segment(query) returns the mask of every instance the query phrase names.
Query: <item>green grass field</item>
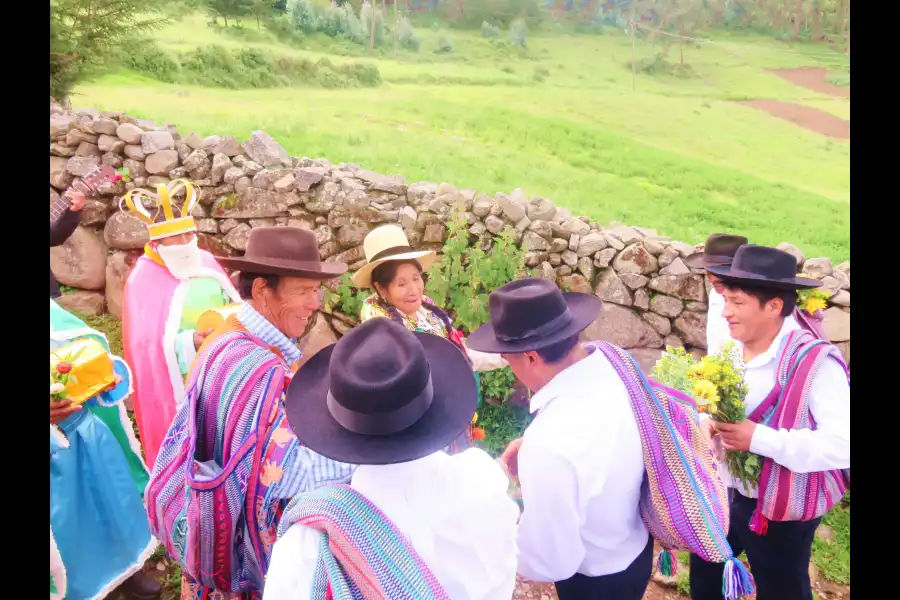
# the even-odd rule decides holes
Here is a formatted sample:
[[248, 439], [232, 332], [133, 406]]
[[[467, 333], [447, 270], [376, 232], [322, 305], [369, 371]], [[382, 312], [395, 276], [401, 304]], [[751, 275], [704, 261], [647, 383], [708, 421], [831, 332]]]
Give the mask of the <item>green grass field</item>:
[[[281, 54], [318, 60], [374, 62], [384, 79], [380, 87], [347, 89], [295, 88], [230, 90], [161, 83], [131, 72], [110, 73], [76, 89], [73, 104], [122, 111], [148, 119], [177, 124], [182, 132], [244, 136], [262, 128], [280, 141], [291, 154], [357, 163], [380, 172], [404, 174], [410, 180], [444, 181], [490, 193], [521, 188], [604, 223], [615, 220], [648, 227], [693, 244], [715, 231], [741, 232], [760, 244], [795, 243], [808, 255], [849, 259], [849, 146], [730, 100], [759, 99], [793, 100], [848, 118], [850, 103], [796, 87], [764, 70], [773, 67], [820, 66], [846, 69], [846, 58], [821, 46], [789, 46], [766, 39], [716, 35], [717, 43], [685, 50], [685, 59], [699, 76], [688, 80], [638, 74], [632, 91], [631, 40], [613, 31], [603, 35], [529, 35], [527, 52], [498, 47], [476, 33], [419, 27], [422, 51], [368, 59], [367, 49], [318, 35], [289, 46], [249, 21], [237, 32], [208, 27], [204, 16], [191, 15], [155, 33], [155, 40], [172, 55], [212, 43], [234, 48], [250, 46]], [[440, 55], [433, 52], [441, 35], [453, 40], [454, 52]], [[655, 52], [648, 43], [636, 42], [638, 60]], [[542, 83], [534, 80], [537, 69], [547, 74]]]

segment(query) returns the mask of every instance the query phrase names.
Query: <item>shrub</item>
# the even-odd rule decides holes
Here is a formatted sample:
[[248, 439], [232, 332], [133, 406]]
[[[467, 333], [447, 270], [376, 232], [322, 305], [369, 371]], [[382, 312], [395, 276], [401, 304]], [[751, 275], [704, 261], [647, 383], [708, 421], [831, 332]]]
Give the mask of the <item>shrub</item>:
[[398, 20], [397, 27], [397, 35], [398, 43], [403, 47], [415, 52], [419, 51], [421, 44], [421, 40], [416, 33], [414, 28], [409, 20], [405, 15]]
[[536, 81], [541, 82], [545, 80], [550, 75], [550, 71], [546, 68], [541, 66], [537, 66], [534, 71], [533, 78]]
[[471, 332], [489, 320], [488, 295], [492, 291], [524, 274], [524, 252], [516, 246], [509, 234], [505, 232], [495, 237], [490, 252], [486, 251], [480, 246], [470, 247], [467, 221], [464, 216], [456, 213], [449, 223], [449, 235], [444, 245], [442, 261], [430, 270], [427, 288], [428, 295], [438, 304], [455, 316], [455, 324], [465, 332]]
[[527, 47], [526, 38], [526, 27], [525, 22], [521, 19], [516, 19], [510, 24], [509, 31], [509, 36], [510, 42], [514, 45], [519, 46], [524, 48]]
[[302, 31], [303, 33], [310, 34], [318, 30], [318, 21], [310, 0], [292, 0], [289, 11], [295, 27]]
[[349, 63], [342, 66], [339, 70], [350, 78], [366, 87], [375, 87], [381, 83], [380, 72], [376, 65], [365, 63]]
[[481, 32], [483, 37], [489, 39], [497, 39], [501, 38], [502, 34], [500, 28], [492, 25], [486, 21], [483, 21], [481, 27]]
[[[478, 420], [477, 425], [485, 431], [485, 438], [477, 444], [493, 456], [499, 456], [511, 441], [522, 436], [523, 432], [533, 419], [526, 409], [507, 402], [496, 405], [485, 403], [478, 411]], [[481, 373], [479, 377], [483, 378], [489, 373]]]
[[[373, 8], [372, 3], [366, 2], [361, 6], [359, 20], [366, 35], [365, 40], [368, 45], [371, 33], [371, 27]], [[384, 22], [384, 18], [380, 10], [374, 10], [375, 36], [375, 46], [382, 46], [386, 40]]]
[[439, 39], [437, 47], [434, 52], [438, 54], [451, 53], [453, 50], [453, 45], [452, 41], [448, 38], [444, 36]]
[[151, 77], [157, 80], [169, 83], [174, 82], [178, 79], [180, 67], [177, 61], [162, 49], [152, 40], [137, 40], [123, 48], [122, 64], [127, 68]]

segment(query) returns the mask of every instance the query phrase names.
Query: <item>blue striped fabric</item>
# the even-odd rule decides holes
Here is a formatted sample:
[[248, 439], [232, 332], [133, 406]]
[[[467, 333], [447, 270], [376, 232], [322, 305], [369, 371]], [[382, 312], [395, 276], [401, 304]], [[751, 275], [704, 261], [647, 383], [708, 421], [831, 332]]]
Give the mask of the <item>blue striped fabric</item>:
[[244, 303], [237, 313], [238, 320], [246, 327], [249, 332], [271, 346], [278, 348], [289, 366], [302, 358], [302, 354], [296, 345], [295, 340], [291, 340], [281, 332], [265, 318], [261, 315], [248, 303]]

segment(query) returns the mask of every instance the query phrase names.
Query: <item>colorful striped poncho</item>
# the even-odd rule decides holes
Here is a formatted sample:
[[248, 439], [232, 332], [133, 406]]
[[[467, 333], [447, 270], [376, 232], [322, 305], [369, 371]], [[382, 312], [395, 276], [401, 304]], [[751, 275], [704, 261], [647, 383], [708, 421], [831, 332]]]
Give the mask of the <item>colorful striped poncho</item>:
[[[847, 371], [839, 350], [829, 342], [819, 339], [811, 332], [804, 330], [794, 330], [783, 339], [778, 355], [775, 386], [771, 392], [748, 418], [753, 421], [775, 429], [816, 429], [816, 423], [809, 409], [809, 393], [812, 380], [821, 364], [828, 359], [836, 360]], [[822, 516], [841, 500], [849, 485], [849, 470], [837, 470], [808, 473], [796, 473], [764, 457], [758, 487], [760, 501], [750, 523], [750, 529], [762, 536], [767, 532], [767, 520], [784, 521], [807, 521]]]
[[451, 600], [434, 575], [402, 533], [377, 507], [348, 485], [337, 485], [322, 488], [316, 492], [298, 496], [288, 505], [279, 528], [279, 537], [292, 525], [298, 523], [321, 532], [319, 552], [313, 579], [313, 588], [309, 597], [313, 600]]
[[187, 384], [187, 396], [166, 436], [146, 493], [151, 528], [192, 580], [190, 584], [224, 596], [261, 592], [283, 505], [296, 494], [314, 489], [316, 485], [349, 481], [353, 467], [330, 461], [301, 446], [288, 426], [281, 402], [291, 374], [284, 360], [254, 333], [239, 329], [240, 324], [232, 318], [224, 326], [228, 332], [217, 331], [196, 360]]
[[718, 475], [714, 455], [706, 438], [699, 429], [697, 412], [692, 400], [679, 392], [649, 381], [628, 352], [605, 342], [587, 344], [589, 351], [602, 351], [626, 386], [640, 434], [646, 473], [640, 504], [640, 515], [653, 536], [664, 548], [658, 559], [658, 566], [663, 575], [674, 575], [677, 564], [671, 550], [682, 550], [692, 552], [708, 562], [724, 562], [723, 595], [728, 600], [754, 593], [753, 581], [743, 564], [735, 557], [727, 540], [729, 509], [726, 488]]

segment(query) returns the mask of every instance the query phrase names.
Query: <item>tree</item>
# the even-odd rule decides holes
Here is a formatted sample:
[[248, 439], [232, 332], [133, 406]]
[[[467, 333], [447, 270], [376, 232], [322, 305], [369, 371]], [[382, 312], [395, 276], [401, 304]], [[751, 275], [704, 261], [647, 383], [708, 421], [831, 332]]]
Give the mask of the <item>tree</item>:
[[90, 69], [102, 63], [105, 52], [124, 40], [133, 40], [137, 35], [166, 23], [166, 19], [158, 17], [156, 12], [160, 5], [156, 0], [50, 0], [50, 95], [64, 102], [72, 88], [88, 74]]
[[207, 0], [206, 2], [208, 11], [212, 14], [214, 19], [220, 16], [224, 19], [225, 26], [228, 27], [228, 17], [237, 18], [251, 14], [253, 7], [254, 0]]
[[251, 14], [255, 17], [257, 24], [257, 28], [261, 29], [261, 20], [269, 16], [275, 12], [276, 8], [275, 4], [276, 4], [275, 0], [251, 0], [249, 8]]

